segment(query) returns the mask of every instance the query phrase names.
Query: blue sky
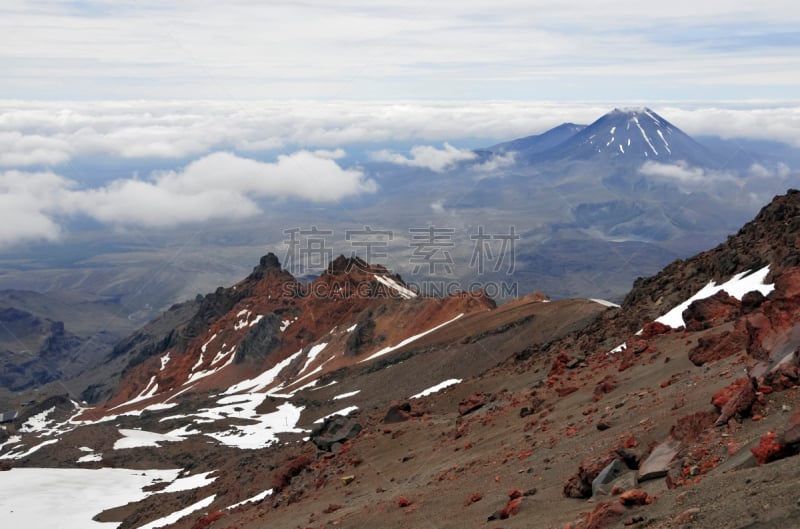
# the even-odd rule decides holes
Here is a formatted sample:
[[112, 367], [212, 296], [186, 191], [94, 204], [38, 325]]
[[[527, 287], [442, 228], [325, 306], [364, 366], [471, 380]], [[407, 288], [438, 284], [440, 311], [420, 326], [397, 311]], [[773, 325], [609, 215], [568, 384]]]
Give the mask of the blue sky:
[[0, 65], [3, 77], [0, 98], [37, 99], [274, 99], [291, 98], [379, 100], [393, 99], [639, 100], [669, 100], [794, 99], [800, 91], [800, 6], [791, 1], [709, 1], [705, 2], [577, 1], [567, 2], [505, 0], [371, 1], [366, 0], [286, 2], [181, 0], [136, 0], [56, 1], [5, 0], [0, 7]]

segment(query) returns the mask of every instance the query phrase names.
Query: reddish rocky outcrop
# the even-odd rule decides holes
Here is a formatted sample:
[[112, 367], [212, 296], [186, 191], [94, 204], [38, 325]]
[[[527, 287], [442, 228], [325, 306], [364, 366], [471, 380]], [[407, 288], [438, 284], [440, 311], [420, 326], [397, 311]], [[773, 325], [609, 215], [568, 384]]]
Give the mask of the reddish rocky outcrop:
[[712, 402], [716, 407], [720, 409], [720, 414], [715, 423], [716, 426], [726, 425], [729, 420], [735, 416], [746, 416], [750, 411], [756, 399], [755, 390], [751, 379], [741, 378], [735, 381], [731, 384], [714, 394], [712, 398]]
[[592, 495], [592, 483], [597, 476], [615, 459], [615, 455], [611, 453], [605, 455], [586, 458], [581, 463], [576, 474], [569, 478], [563, 489], [563, 493], [566, 497], [575, 498], [590, 498]]
[[466, 415], [482, 407], [486, 404], [486, 398], [483, 394], [476, 393], [459, 402], [458, 410], [460, 415]]
[[691, 331], [698, 331], [710, 328], [731, 320], [741, 313], [741, 306], [739, 300], [731, 296], [722, 289], [710, 297], [694, 301], [683, 311], [682, 316], [685, 323], [686, 330]]

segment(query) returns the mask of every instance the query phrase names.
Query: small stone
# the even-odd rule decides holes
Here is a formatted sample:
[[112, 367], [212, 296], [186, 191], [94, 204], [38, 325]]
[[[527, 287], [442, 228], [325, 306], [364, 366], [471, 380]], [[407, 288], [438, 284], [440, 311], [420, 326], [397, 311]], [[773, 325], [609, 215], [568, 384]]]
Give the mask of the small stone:
[[622, 493], [619, 499], [620, 503], [625, 506], [640, 505], [646, 505], [648, 498], [648, 494], [644, 490], [638, 489], [633, 489]]
[[602, 431], [604, 431], [610, 428], [612, 426], [605, 420], [599, 420], [596, 426], [597, 430]]
[[341, 480], [344, 485], [348, 485], [354, 481], [356, 476], [352, 475], [349, 475], [341, 477]]
[[696, 517], [700, 512], [700, 508], [689, 508], [679, 515], [673, 520], [675, 524], [682, 524], [694, 522]]

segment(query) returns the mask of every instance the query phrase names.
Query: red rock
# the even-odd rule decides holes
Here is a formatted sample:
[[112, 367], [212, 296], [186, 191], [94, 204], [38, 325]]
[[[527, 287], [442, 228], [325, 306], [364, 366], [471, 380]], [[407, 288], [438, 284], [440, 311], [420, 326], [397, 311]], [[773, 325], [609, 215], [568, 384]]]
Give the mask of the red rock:
[[479, 501], [483, 498], [483, 496], [481, 492], [474, 492], [465, 500], [464, 505], [467, 506]]
[[563, 493], [566, 497], [575, 498], [590, 498], [592, 495], [592, 481], [616, 458], [614, 454], [610, 453], [603, 456], [592, 457], [584, 459], [581, 463], [576, 474], [569, 478], [563, 489]]
[[463, 416], [472, 412], [480, 408], [486, 404], [486, 398], [482, 394], [476, 393], [463, 400], [459, 404], [459, 414]]
[[620, 495], [619, 500], [622, 505], [627, 506], [639, 505], [643, 505], [647, 504], [648, 494], [644, 490], [638, 489], [633, 489], [624, 492]]
[[524, 496], [523, 492], [517, 489], [513, 489], [509, 490], [508, 495], [510, 499], [514, 499]]
[[683, 311], [682, 315], [687, 331], [699, 331], [713, 327], [730, 320], [739, 315], [741, 311], [741, 303], [722, 289], [710, 297], [694, 301]]
[[667, 333], [673, 330], [671, 326], [658, 322], [653, 321], [645, 324], [640, 335], [642, 339], [649, 340], [656, 336]]
[[225, 513], [218, 511], [214, 511], [198, 519], [196, 523], [192, 527], [192, 529], [205, 529], [211, 526], [215, 522], [221, 518], [225, 516]]
[[784, 270], [780, 275], [776, 277], [774, 282], [775, 286], [775, 291], [783, 300], [796, 299], [800, 297], [800, 267], [793, 267]]
[[612, 527], [625, 515], [625, 509], [619, 502], [607, 502], [598, 504], [592, 512], [587, 515], [585, 522], [584, 529], [604, 529]]
[[786, 444], [779, 442], [774, 432], [768, 432], [761, 437], [758, 447], [751, 448], [751, 452], [759, 465], [764, 464], [787, 457], [793, 453]]
[[562, 350], [553, 360], [551, 366], [548, 376], [552, 377], [564, 374], [567, 364], [573, 359]]
[[412, 504], [411, 500], [405, 497], [402, 497], [398, 498], [397, 503], [399, 507], [403, 508], [407, 507]]
[[764, 295], [760, 291], [754, 290], [756, 291], [751, 291], [744, 294], [741, 299], [741, 306], [743, 314], [748, 314], [754, 311], [761, 306], [766, 299]]
[[518, 514], [523, 499], [521, 496], [509, 500], [503, 508], [499, 511], [498, 516], [501, 519], [506, 519], [514, 515]]
[[712, 398], [712, 404], [724, 402], [721, 408], [720, 415], [715, 424], [715, 426], [725, 425], [734, 415], [739, 415], [743, 416], [748, 414], [756, 400], [756, 396], [752, 381], [748, 379], [739, 379], [716, 394]]
[[339, 504], [335, 504], [333, 503], [328, 505], [322, 512], [326, 514], [329, 514], [336, 511], [337, 510], [341, 509], [343, 506]]
[[389, 424], [408, 421], [411, 417], [411, 404], [407, 401], [392, 401], [383, 420], [384, 423]]
[[736, 328], [732, 331], [725, 331], [721, 333], [698, 338], [698, 344], [689, 353], [689, 359], [696, 365], [700, 366], [706, 363], [728, 357], [746, 350], [747, 343], [748, 339], [746, 331], [741, 324], [740, 328]]
[[688, 444], [698, 443], [704, 435], [714, 425], [718, 415], [710, 411], [701, 411], [680, 418], [670, 430], [670, 437]]
[[559, 397], [563, 397], [575, 392], [580, 388], [573, 386], [568, 386], [566, 387], [560, 387], [555, 389], [555, 391], [558, 395]]
[[601, 399], [603, 395], [611, 392], [617, 387], [618, 383], [616, 379], [613, 375], [607, 375], [595, 386], [594, 393], [594, 400], [597, 401]]

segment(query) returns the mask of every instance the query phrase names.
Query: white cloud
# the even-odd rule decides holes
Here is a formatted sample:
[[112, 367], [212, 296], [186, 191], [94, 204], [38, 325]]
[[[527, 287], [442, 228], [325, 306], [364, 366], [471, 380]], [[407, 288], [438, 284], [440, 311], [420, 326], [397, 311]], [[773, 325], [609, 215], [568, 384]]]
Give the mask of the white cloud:
[[70, 186], [70, 181], [50, 172], [30, 173], [15, 171], [0, 172], [0, 246], [26, 241], [55, 240], [61, 235], [60, 225], [52, 218], [52, 211], [59, 207], [59, 202]]
[[125, 226], [163, 227], [214, 220], [239, 219], [258, 214], [260, 210], [256, 202], [259, 198], [293, 198], [316, 202], [331, 202], [362, 193], [373, 193], [378, 187], [359, 170], [342, 168], [333, 160], [344, 153], [299, 151], [289, 155], [279, 156], [275, 162], [268, 163], [240, 157], [226, 152], [218, 152], [200, 158], [180, 170], [154, 173], [149, 179], [120, 179], [99, 187], [79, 189], [75, 182], [50, 172], [26, 172], [14, 170], [0, 173], [0, 246], [26, 241], [57, 239], [62, 231], [60, 223], [64, 218], [84, 215], [110, 225]]
[[758, 108], [759, 105], [769, 105], [764, 101], [756, 101], [749, 104], [750, 108], [720, 108], [716, 106], [701, 108], [683, 108], [671, 106], [653, 107], [657, 112], [690, 135], [704, 135], [717, 136], [728, 139], [742, 138], [749, 139], [778, 141], [800, 148], [800, 108], [797, 104], [785, 105], [769, 108]]
[[471, 170], [480, 173], [493, 173], [501, 169], [514, 165], [516, 157], [516, 152], [511, 151], [506, 153], [493, 155], [490, 158], [479, 164], [475, 164], [471, 166]]
[[452, 169], [458, 162], [474, 160], [478, 156], [472, 151], [459, 149], [445, 142], [443, 148], [439, 150], [435, 147], [418, 145], [411, 148], [409, 157], [387, 150], [382, 150], [372, 154], [371, 157], [374, 161], [378, 161], [413, 167], [425, 168], [438, 173]]
[[320, 202], [336, 201], [353, 194], [374, 192], [378, 189], [374, 181], [366, 178], [362, 171], [355, 169], [342, 169], [332, 158], [332, 154], [339, 157], [340, 153], [320, 152], [299, 151], [290, 155], [280, 155], [275, 163], [265, 163], [224, 152], [213, 153], [189, 164], [182, 171], [173, 171], [157, 174], [157, 185], [174, 193], [195, 194], [210, 189], [231, 190], [239, 193], [266, 196], [295, 197]]
[[643, 175], [672, 181], [677, 184], [679, 188], [685, 191], [692, 190], [702, 189], [712, 184], [723, 183], [730, 183], [736, 185], [740, 185], [742, 180], [730, 172], [711, 170], [690, 166], [685, 162], [681, 161], [671, 164], [666, 164], [658, 162], [647, 161], [640, 167], [639, 172]]
[[44, 166], [52, 166], [67, 162], [71, 157], [71, 147], [69, 143], [58, 137], [50, 137], [37, 134], [23, 134], [17, 131], [0, 132], [0, 166], [11, 167]]

